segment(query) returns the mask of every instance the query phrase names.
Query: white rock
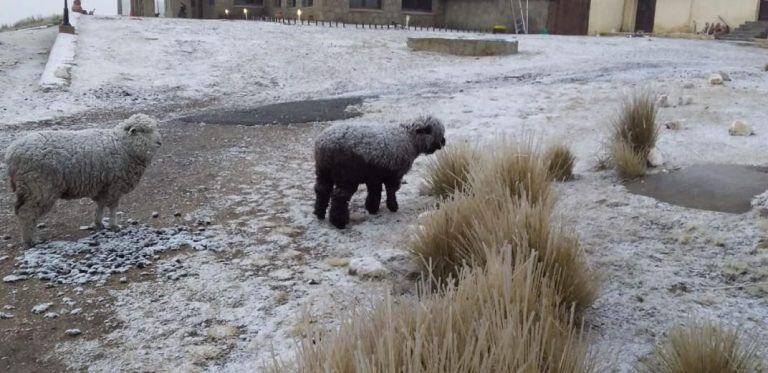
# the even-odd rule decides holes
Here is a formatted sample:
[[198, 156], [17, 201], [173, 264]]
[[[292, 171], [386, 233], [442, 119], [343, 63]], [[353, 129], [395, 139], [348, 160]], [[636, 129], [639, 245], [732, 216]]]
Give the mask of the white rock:
[[77, 336], [83, 333], [81, 331], [80, 329], [73, 328], [75, 329], [67, 329], [65, 332], [66, 335], [71, 336]]
[[669, 101], [669, 99], [667, 95], [662, 95], [658, 96], [656, 103], [658, 107], [660, 107], [665, 108], [670, 106]]
[[53, 312], [49, 312], [44, 315], [44, 318], [54, 319], [59, 317], [60, 315], [57, 313]]
[[382, 278], [388, 274], [387, 268], [380, 262], [374, 258], [370, 257], [354, 258], [349, 263], [349, 274], [356, 275], [362, 278]]
[[729, 134], [732, 136], [749, 136], [754, 134], [752, 128], [742, 121], [738, 120], [732, 123], [729, 129]]
[[724, 81], [730, 81], [732, 80], [727, 72], [721, 71], [719, 73], [723, 80]]
[[681, 96], [678, 101], [678, 105], [681, 106], [687, 106], [692, 104], [693, 102], [693, 101], [692, 97], [688, 96]]
[[685, 89], [691, 89], [695, 87], [695, 85], [694, 84], [689, 82], [689, 83], [684, 84], [683, 87]]
[[8, 275], [3, 278], [3, 282], [10, 283], [26, 280], [27, 278], [27, 276], [19, 275]]
[[82, 313], [82, 309], [81, 308], [77, 308], [72, 310], [68, 313], [71, 315], [78, 315]]
[[0, 312], [0, 320], [5, 319], [9, 319], [14, 317], [14, 315], [10, 313], [2, 312]]
[[663, 124], [665, 128], [670, 129], [668, 130], [678, 131], [684, 129], [683, 125], [682, 120], [671, 120], [673, 121], [668, 121]]
[[648, 164], [652, 167], [658, 167], [664, 164], [664, 161], [661, 153], [658, 149], [654, 147], [649, 153], [648, 158]]
[[53, 303], [42, 303], [33, 307], [31, 311], [34, 314], [40, 314], [46, 312], [52, 305], [53, 307]]
[[709, 77], [709, 83], [712, 85], [722, 85], [724, 81], [723, 77], [719, 74], [714, 74]]

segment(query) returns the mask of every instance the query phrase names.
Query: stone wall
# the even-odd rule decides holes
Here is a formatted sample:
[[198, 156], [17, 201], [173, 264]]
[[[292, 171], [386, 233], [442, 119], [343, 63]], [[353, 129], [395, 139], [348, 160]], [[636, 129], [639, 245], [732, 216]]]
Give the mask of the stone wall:
[[[519, 18], [521, 14], [518, 1], [506, 0], [445, 0], [445, 26], [450, 28], [467, 29], [479, 29], [488, 30], [497, 25], [504, 25], [510, 32], [514, 32], [514, 19]], [[530, 0], [528, 11], [529, 33], [538, 33], [545, 32], [548, 19], [550, 0]], [[523, 12], [525, 12], [525, 5], [523, 1]]]

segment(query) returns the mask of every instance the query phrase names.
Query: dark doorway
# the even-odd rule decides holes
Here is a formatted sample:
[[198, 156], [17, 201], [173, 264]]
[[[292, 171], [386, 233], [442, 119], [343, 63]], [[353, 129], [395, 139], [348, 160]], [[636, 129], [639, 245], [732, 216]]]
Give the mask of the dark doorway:
[[758, 20], [763, 21], [768, 21], [768, 0], [761, 0], [760, 4], [760, 8]]
[[590, 0], [558, 0], [552, 4], [554, 8], [550, 8], [550, 15], [555, 14], [550, 19], [550, 29], [552, 34], [569, 35], [587, 35], [588, 27], [590, 4]]
[[644, 32], [649, 33], [653, 32], [654, 21], [656, 0], [638, 0], [636, 17], [635, 24], [635, 32]]

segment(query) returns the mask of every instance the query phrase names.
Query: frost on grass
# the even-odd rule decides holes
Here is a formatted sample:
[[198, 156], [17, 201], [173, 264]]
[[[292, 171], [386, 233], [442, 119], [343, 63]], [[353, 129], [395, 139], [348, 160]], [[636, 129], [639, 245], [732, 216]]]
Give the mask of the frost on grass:
[[510, 250], [498, 250], [499, 255], [484, 268], [465, 268], [459, 275], [459, 285], [444, 287], [432, 292], [433, 284], [422, 283], [420, 297], [395, 297], [388, 295], [368, 308], [358, 308], [333, 332], [326, 334], [316, 329], [301, 341], [298, 352], [297, 372], [391, 372], [395, 371], [442, 372], [504, 372], [527, 371], [550, 372], [584, 372], [597, 371], [587, 352], [587, 345], [581, 332], [573, 323], [572, 313], [558, 304], [556, 292], [548, 286], [541, 263], [533, 256], [526, 259], [513, 258]]
[[477, 162], [477, 153], [474, 146], [465, 141], [460, 141], [453, 145], [449, 145], [428, 162], [425, 180], [431, 194], [441, 198], [446, 198], [456, 192], [464, 190], [468, 185], [471, 167]]
[[638, 372], [657, 373], [737, 373], [762, 372], [765, 366], [764, 359], [759, 355], [756, 343], [749, 342], [738, 332], [709, 321], [695, 321], [686, 326], [673, 329], [664, 342], [656, 347], [646, 359], [639, 361]]
[[[38, 245], [25, 251], [17, 259], [17, 274], [63, 284], [104, 283], [111, 275], [124, 273], [132, 268], [145, 268], [159, 259], [159, 254], [170, 251], [185, 249], [202, 250], [215, 250], [217, 246], [211, 238], [213, 233], [192, 232], [186, 227], [155, 229], [148, 226], [131, 226], [119, 232], [101, 231], [75, 242], [55, 241]], [[178, 259], [171, 261], [161, 261], [156, 273], [174, 280], [186, 273]]]
[[545, 158], [548, 169], [549, 176], [552, 180], [559, 181], [567, 181], [573, 178], [573, 169], [575, 161], [575, 157], [570, 150], [565, 144], [559, 144], [549, 147], [545, 154]]

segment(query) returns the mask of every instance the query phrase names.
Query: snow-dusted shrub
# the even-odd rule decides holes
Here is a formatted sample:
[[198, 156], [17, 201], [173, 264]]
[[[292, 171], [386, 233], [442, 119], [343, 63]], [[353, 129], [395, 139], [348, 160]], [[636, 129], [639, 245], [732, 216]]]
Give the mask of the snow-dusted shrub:
[[462, 141], [448, 147], [436, 155], [434, 159], [430, 161], [427, 167], [426, 181], [430, 194], [443, 198], [445, 198], [458, 191], [464, 190], [469, 183], [470, 169], [477, 161], [477, 152], [474, 146], [465, 141]]
[[315, 186], [316, 198], [314, 213], [320, 219], [324, 219], [330, 202], [329, 221], [338, 228], [344, 228], [349, 222], [348, 203], [360, 184], [366, 184], [368, 191], [365, 205], [368, 212], [374, 214], [378, 212], [383, 184], [386, 189], [386, 207], [393, 212], [399, 210], [395, 192], [400, 188], [402, 178], [410, 169], [415, 159], [422, 154], [431, 154], [440, 149], [446, 144], [443, 124], [435, 118], [429, 116], [419, 118], [411, 122], [395, 125], [358, 125], [346, 123], [331, 126], [322, 133], [315, 143], [316, 182]]
[[609, 147], [614, 165], [620, 174], [626, 177], [642, 176], [646, 170], [648, 155], [655, 146], [658, 136], [659, 129], [656, 120], [657, 111], [656, 104], [652, 96], [648, 92], [636, 94], [623, 102], [622, 108], [612, 123], [609, 141]]
[[110, 225], [116, 229], [115, 212], [121, 197], [132, 190], [138, 183], [161, 143], [161, 138], [156, 128], [156, 120], [146, 115], [137, 114], [112, 129], [103, 130], [91, 129], [79, 131], [46, 131], [29, 134], [13, 142], [8, 148], [5, 155], [11, 189], [16, 194], [15, 213], [20, 223], [24, 243], [31, 247], [35, 227], [38, 219], [49, 211], [58, 199], [92, 198], [97, 204], [95, 223], [101, 229], [104, 206], [110, 208]]
[[354, 310], [336, 330], [326, 333], [319, 331], [300, 341], [297, 368], [284, 371], [315, 372], [421, 372], [425, 373], [464, 372], [590, 372], [598, 370], [588, 356], [586, 340], [579, 328], [573, 324], [572, 311], [558, 304], [557, 293], [549, 287], [541, 263], [534, 257], [514, 258], [509, 250], [496, 250], [497, 256], [483, 268], [465, 268], [460, 274], [458, 287], [446, 286], [434, 291], [434, 284], [423, 283], [419, 297], [397, 297], [388, 295], [371, 306]]
[[655, 347], [649, 356], [639, 362], [638, 371], [652, 373], [736, 373], [763, 372], [766, 367], [764, 360], [759, 354], [756, 343], [745, 343], [739, 332], [727, 329], [715, 323], [708, 321], [696, 321], [687, 326], [674, 328], [663, 343]]
[[545, 154], [545, 158], [548, 169], [549, 176], [551, 180], [560, 181], [566, 181], [573, 178], [573, 167], [575, 162], [575, 158], [569, 149], [565, 144], [557, 144], [549, 148]]

